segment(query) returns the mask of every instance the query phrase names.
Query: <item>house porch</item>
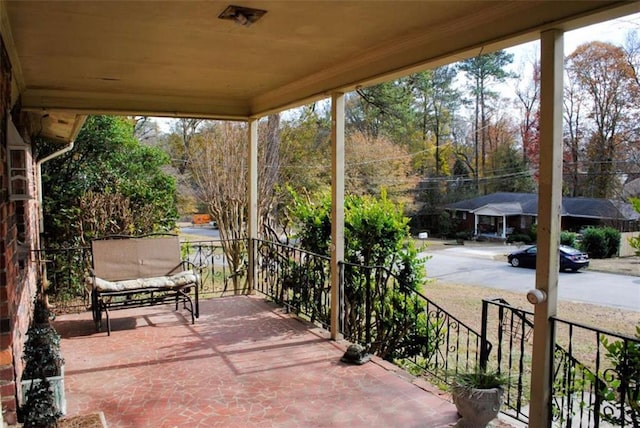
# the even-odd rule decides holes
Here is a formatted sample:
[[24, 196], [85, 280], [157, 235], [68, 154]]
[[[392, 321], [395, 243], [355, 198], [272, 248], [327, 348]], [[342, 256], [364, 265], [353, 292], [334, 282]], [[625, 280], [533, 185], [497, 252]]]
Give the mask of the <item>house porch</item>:
[[414, 378], [395, 366], [377, 358], [359, 367], [339, 362], [347, 343], [328, 340], [328, 333], [286, 313], [280, 308], [256, 297], [238, 296], [202, 301], [200, 319], [193, 325], [170, 305], [118, 311], [112, 319], [113, 334], [97, 333], [89, 312], [59, 316], [54, 323], [62, 337], [62, 351], [66, 359], [66, 394], [69, 416], [103, 411], [109, 427], [133, 427], [292, 426], [441, 427], [453, 425], [458, 420], [455, 408], [446, 395], [424, 381]]

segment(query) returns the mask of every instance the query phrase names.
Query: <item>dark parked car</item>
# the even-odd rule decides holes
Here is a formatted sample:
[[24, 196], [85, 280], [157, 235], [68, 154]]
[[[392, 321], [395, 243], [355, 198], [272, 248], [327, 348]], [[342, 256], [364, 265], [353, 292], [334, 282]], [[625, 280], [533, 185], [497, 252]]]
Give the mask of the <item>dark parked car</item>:
[[[589, 260], [588, 255], [572, 247], [562, 245], [559, 247], [560, 259], [560, 271], [569, 270], [576, 271], [589, 266]], [[525, 249], [511, 253], [507, 258], [509, 263], [515, 267], [531, 267], [535, 268], [536, 264], [537, 246], [532, 246]]]

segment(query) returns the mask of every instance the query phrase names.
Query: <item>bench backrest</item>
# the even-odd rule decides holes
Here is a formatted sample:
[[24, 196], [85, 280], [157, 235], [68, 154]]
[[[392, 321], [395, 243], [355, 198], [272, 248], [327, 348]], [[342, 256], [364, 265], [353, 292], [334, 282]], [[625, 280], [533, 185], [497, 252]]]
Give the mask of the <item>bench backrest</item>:
[[129, 238], [123, 239], [104, 239], [92, 241], [93, 271], [95, 276], [112, 281], [163, 276], [173, 274], [181, 271], [181, 258], [180, 245], [178, 236], [164, 236], [160, 237]]

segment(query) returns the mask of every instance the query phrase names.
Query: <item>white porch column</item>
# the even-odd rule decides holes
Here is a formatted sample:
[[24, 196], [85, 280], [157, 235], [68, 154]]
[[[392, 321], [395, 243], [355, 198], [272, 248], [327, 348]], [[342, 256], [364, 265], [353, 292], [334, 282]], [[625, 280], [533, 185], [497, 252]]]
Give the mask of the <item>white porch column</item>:
[[506, 238], [506, 227], [507, 229], [506, 223], [507, 219], [506, 215], [503, 215], [502, 218], [503, 221], [502, 226], [502, 232], [501, 236], [502, 238]]
[[253, 244], [254, 240], [258, 238], [258, 211], [257, 207], [258, 201], [258, 188], [257, 184], [258, 180], [258, 119], [252, 118], [248, 123], [248, 139], [249, 145], [247, 165], [247, 190], [248, 194], [247, 221], [249, 243], [248, 254], [248, 289], [250, 294], [253, 294], [256, 281], [255, 256]]
[[332, 98], [331, 110], [332, 118], [331, 140], [332, 170], [332, 185], [331, 240], [331, 317], [330, 321], [331, 335], [332, 340], [338, 340], [340, 336], [339, 330], [342, 307], [340, 299], [342, 294], [340, 278], [339, 263], [344, 260], [344, 180], [345, 168], [344, 157], [345, 153], [344, 142], [345, 107], [344, 93], [333, 93]]
[[474, 236], [477, 236], [478, 234], [478, 216], [475, 212], [473, 213], [474, 217]]
[[529, 425], [533, 427], [541, 427], [550, 426], [551, 380], [552, 366], [549, 360], [556, 340], [549, 318], [557, 314], [557, 292], [559, 269], [559, 248], [562, 179], [563, 71], [563, 32], [559, 30], [549, 30], [541, 33], [540, 149], [537, 244], [536, 289], [546, 294], [546, 300], [535, 305]]

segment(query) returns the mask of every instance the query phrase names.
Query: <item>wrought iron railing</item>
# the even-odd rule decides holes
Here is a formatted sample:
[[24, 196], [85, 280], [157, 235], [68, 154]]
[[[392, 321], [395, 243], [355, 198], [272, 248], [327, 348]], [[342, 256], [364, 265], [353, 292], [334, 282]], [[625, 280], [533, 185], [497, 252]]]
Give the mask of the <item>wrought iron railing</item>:
[[90, 307], [90, 298], [85, 285], [85, 278], [91, 266], [91, 247], [75, 247], [73, 248], [48, 248], [34, 251], [34, 256], [44, 264], [47, 276], [47, 285], [49, 300], [62, 310], [72, 310]]
[[479, 333], [416, 290], [412, 289], [402, 276], [387, 267], [377, 266], [365, 266], [348, 263], [341, 263], [344, 294], [344, 335], [349, 341], [365, 345], [370, 351], [386, 359], [394, 361], [406, 367], [412, 372], [420, 375], [427, 374], [449, 384], [452, 376], [456, 372], [473, 370], [481, 365], [481, 356], [490, 354], [491, 345], [488, 341], [484, 341]]
[[[342, 295], [342, 311], [340, 331], [348, 341], [361, 344], [370, 352], [387, 359], [396, 361], [411, 367], [415, 373], [428, 373], [444, 381], [449, 381], [449, 375], [457, 371], [473, 369], [479, 365], [481, 354], [488, 355], [491, 345], [487, 342], [483, 344], [480, 334], [417, 291], [410, 289], [401, 277], [388, 268], [364, 266], [347, 263], [340, 263], [340, 276]], [[257, 272], [256, 290], [283, 305], [290, 311], [322, 326], [329, 328], [331, 300], [330, 261], [328, 257], [278, 243], [263, 241], [255, 241]]]
[[[237, 240], [210, 240], [181, 242], [182, 257], [197, 266], [201, 279], [201, 286], [200, 297], [205, 298], [244, 294], [248, 291], [247, 278], [248, 252], [247, 239], [239, 239]], [[225, 253], [225, 246], [232, 247], [235, 260], [229, 260]]]
[[330, 322], [330, 297], [331, 292], [330, 271], [330, 258], [290, 246], [270, 241], [253, 240], [254, 252], [256, 256], [257, 282], [255, 286], [256, 291], [261, 293], [284, 307], [289, 311], [303, 317], [328, 329]]
[[[499, 370], [510, 379], [506, 387], [504, 412], [526, 423], [532, 349], [533, 313], [509, 305], [502, 299], [483, 300], [481, 334], [456, 318], [421, 293], [412, 289], [391, 268], [340, 263], [340, 275], [342, 310], [340, 332], [350, 341], [364, 345], [368, 351], [402, 364], [416, 374], [427, 373], [448, 384], [452, 373], [483, 367]], [[640, 426], [640, 339], [554, 318], [554, 329], [557, 339], [553, 357], [552, 394], [554, 425], [563, 427]], [[251, 250], [255, 256], [255, 290], [272, 299], [292, 312], [329, 329], [331, 300], [330, 261], [327, 257], [275, 242], [253, 240]], [[186, 242], [182, 244], [183, 258], [196, 264], [203, 279], [201, 296], [208, 297], [247, 293], [248, 245], [246, 239], [226, 242], [237, 250], [238, 256], [231, 264], [224, 254], [222, 241]], [[84, 281], [92, 260], [90, 248], [41, 249], [36, 256], [47, 264], [50, 298], [59, 308], [88, 306]]]
[[553, 412], [554, 425], [565, 427], [598, 427], [603, 426], [640, 427], [640, 337], [632, 337], [557, 318], [552, 318], [555, 330], [557, 346], [554, 355], [554, 364], [552, 384]]
[[482, 360], [492, 369], [500, 371], [508, 380], [505, 388], [503, 412], [516, 419], [524, 422], [528, 421], [527, 405], [529, 400], [531, 357], [532, 353], [533, 319], [533, 313], [528, 311], [511, 306], [504, 299], [483, 299], [482, 306], [482, 337], [491, 342], [494, 346], [492, 354]]
[[[552, 319], [556, 343], [552, 358], [552, 426], [572, 428], [610, 426], [640, 427], [640, 338], [635, 338], [556, 318]], [[533, 325], [533, 313], [511, 306], [503, 299], [483, 300], [482, 323], [482, 332], [494, 345], [494, 351], [487, 361], [509, 377], [510, 381], [506, 388], [504, 413], [524, 422], [528, 421], [527, 406], [530, 383]]]

